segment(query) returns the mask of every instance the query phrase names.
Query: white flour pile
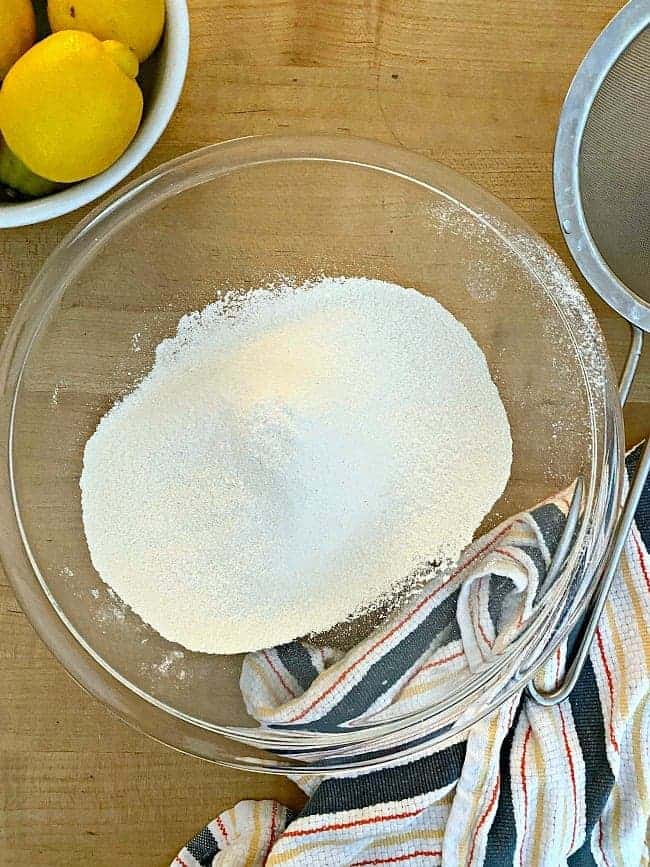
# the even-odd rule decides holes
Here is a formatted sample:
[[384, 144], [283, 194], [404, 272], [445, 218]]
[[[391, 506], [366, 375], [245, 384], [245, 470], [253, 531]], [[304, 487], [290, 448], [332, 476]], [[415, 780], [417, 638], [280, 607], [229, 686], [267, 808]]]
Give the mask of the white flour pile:
[[511, 438], [506, 414], [482, 352], [465, 328], [433, 299], [392, 284], [360, 278], [324, 278], [312, 284], [261, 289], [242, 297], [228, 297], [182, 319], [176, 336], [157, 347], [155, 366], [138, 387], [104, 417], [86, 445], [81, 483], [84, 526], [93, 562], [101, 576], [137, 614], [167, 638], [195, 651], [230, 653], [262, 648], [326, 629], [373, 604], [426, 561], [454, 562], [507, 483], [511, 462]]

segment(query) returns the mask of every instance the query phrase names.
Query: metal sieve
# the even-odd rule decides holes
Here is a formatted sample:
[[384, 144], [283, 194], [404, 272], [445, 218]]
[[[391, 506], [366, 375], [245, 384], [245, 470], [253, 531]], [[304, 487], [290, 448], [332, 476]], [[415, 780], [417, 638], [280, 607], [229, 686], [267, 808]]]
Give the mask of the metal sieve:
[[[621, 403], [625, 404], [639, 361], [644, 333], [650, 332], [650, 0], [631, 0], [602, 32], [582, 62], [569, 89], [560, 117], [554, 155], [554, 191], [558, 216], [571, 255], [593, 289], [632, 326], [632, 341], [619, 386]], [[585, 616], [582, 632], [562, 683], [552, 692], [543, 693], [531, 684], [529, 690], [535, 699], [546, 706], [564, 700], [574, 687], [586, 659], [632, 523], [633, 518], [650, 466], [650, 440], [647, 441], [620, 515], [591, 605]], [[573, 525], [582, 489], [577, 485], [571, 517]]]

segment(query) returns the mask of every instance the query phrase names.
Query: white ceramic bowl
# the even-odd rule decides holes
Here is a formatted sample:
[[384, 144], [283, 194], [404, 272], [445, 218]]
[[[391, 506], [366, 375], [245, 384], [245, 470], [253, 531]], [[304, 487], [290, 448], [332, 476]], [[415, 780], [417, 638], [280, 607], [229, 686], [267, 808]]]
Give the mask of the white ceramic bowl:
[[164, 131], [179, 100], [186, 74], [189, 52], [189, 18], [186, 0], [166, 0], [166, 24], [162, 42], [154, 57], [148, 62], [154, 64], [152, 85], [149, 95], [145, 100], [143, 119], [137, 134], [125, 152], [114, 164], [101, 174], [84, 181], [79, 182], [51, 195], [30, 201], [0, 204], [0, 228], [18, 227], [45, 221], [73, 211], [95, 200], [122, 181], [145, 157]]

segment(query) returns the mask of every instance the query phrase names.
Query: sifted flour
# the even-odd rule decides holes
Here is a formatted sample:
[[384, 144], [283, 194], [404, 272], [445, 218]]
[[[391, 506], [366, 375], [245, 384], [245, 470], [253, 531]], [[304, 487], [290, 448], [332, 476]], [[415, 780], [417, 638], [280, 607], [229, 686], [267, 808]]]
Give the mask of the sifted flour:
[[100, 575], [132, 609], [165, 637], [197, 652], [232, 653], [270, 646], [328, 628], [374, 604], [426, 562], [453, 563], [508, 482], [511, 462], [511, 441], [507, 416], [481, 350], [464, 327], [434, 300], [415, 291], [372, 279], [327, 277], [303, 286], [284, 285], [226, 297], [180, 320], [176, 336], [159, 344], [153, 369], [133, 392], [110, 410], [86, 445], [81, 479], [83, 520], [92, 560]]

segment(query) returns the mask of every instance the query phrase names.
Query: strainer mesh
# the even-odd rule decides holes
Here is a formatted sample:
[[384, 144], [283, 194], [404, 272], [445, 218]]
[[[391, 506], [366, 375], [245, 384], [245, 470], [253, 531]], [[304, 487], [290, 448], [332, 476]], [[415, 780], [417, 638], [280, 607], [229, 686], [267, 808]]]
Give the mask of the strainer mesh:
[[601, 255], [614, 274], [642, 300], [650, 303], [650, 27], [638, 35], [621, 54], [606, 76], [591, 107], [581, 143], [579, 170], [582, 204], [588, 227]]

